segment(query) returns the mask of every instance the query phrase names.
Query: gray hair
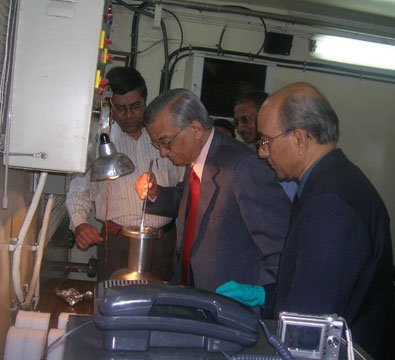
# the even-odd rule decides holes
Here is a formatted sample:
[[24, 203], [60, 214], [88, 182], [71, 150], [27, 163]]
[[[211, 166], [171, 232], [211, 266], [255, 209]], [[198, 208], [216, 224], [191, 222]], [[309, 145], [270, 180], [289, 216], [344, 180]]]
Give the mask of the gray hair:
[[143, 121], [144, 125], [148, 125], [154, 122], [158, 113], [167, 108], [173, 115], [177, 127], [184, 128], [194, 121], [197, 121], [201, 123], [204, 129], [211, 129], [213, 125], [212, 120], [203, 104], [198, 97], [191, 92], [185, 89], [172, 89], [158, 96], [149, 104], [144, 113], [144, 117]]
[[337, 142], [339, 137], [339, 121], [337, 116], [331, 105], [329, 103], [323, 96], [318, 97], [304, 96], [291, 96], [285, 100], [280, 109], [279, 114], [279, 125], [282, 131], [285, 132], [290, 131], [297, 128], [305, 130], [313, 136], [319, 144], [324, 144], [330, 142]]

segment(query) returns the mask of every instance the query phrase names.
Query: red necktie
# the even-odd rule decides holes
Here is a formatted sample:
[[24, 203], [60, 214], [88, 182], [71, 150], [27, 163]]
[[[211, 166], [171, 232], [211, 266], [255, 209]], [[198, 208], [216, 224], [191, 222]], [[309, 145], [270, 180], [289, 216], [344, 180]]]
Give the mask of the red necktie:
[[189, 285], [190, 281], [189, 277], [190, 273], [190, 256], [192, 248], [194, 237], [196, 219], [200, 189], [200, 182], [199, 178], [191, 167], [189, 183], [190, 199], [190, 203], [187, 222], [187, 226], [185, 235], [183, 251], [182, 258], [182, 284]]

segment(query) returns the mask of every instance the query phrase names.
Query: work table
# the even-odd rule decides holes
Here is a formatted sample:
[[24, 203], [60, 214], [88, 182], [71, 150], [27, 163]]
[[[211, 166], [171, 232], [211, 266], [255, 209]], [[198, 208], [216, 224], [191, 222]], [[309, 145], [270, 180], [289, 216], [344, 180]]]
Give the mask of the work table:
[[72, 288], [77, 289], [81, 294], [91, 290], [93, 293], [96, 282], [79, 280], [70, 280], [57, 279], [53, 280], [49, 280], [46, 284], [35, 311], [50, 313], [51, 315], [49, 324], [49, 328], [57, 328], [57, 325], [59, 314], [63, 312], [67, 313], [78, 314], [93, 315], [94, 304], [93, 299], [90, 301], [83, 301], [71, 306], [63, 299], [55, 294], [56, 287], [60, 290]]

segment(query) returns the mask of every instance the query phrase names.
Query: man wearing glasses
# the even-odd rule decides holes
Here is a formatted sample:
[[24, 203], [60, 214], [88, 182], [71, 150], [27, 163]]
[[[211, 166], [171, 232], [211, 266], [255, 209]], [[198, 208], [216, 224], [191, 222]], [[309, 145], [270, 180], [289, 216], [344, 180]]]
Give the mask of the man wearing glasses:
[[[240, 284], [264, 285], [266, 292], [265, 310], [270, 314], [274, 284], [277, 276], [278, 263], [288, 225], [291, 203], [276, 180], [275, 175], [265, 161], [260, 160], [254, 151], [244, 144], [213, 128], [212, 121], [200, 100], [192, 93], [184, 89], [174, 89], [154, 99], [145, 112], [144, 121], [153, 143], [160, 151], [161, 156], [166, 157], [176, 165], [187, 165], [184, 180], [175, 187], [162, 186], [154, 176], [147, 185], [147, 174], [143, 174], [136, 183], [136, 189], [141, 198], [145, 198], [147, 186], [149, 199], [146, 207], [151, 214], [167, 214], [171, 216], [178, 216], [174, 282], [214, 291], [221, 285], [230, 281]], [[254, 300], [249, 305], [260, 304]]]
[[240, 91], [236, 94], [234, 102], [234, 124], [238, 134], [239, 134], [243, 141], [253, 149], [256, 150], [256, 143], [259, 139], [259, 135], [257, 131], [257, 115], [260, 107], [269, 95], [263, 91], [249, 89], [247, 90]]
[[[98, 245], [98, 281], [107, 278], [116, 270], [127, 267], [129, 240], [121, 235], [122, 226], [140, 226], [142, 214], [142, 202], [134, 190], [134, 183], [140, 173], [147, 170], [151, 159], [154, 160], [153, 172], [161, 183], [167, 186], [175, 185], [183, 178], [184, 168], [175, 166], [167, 158], [161, 158], [159, 152], [152, 144], [149, 136], [142, 123], [143, 115], [146, 105], [147, 91], [145, 81], [138, 71], [131, 68], [118, 67], [110, 70], [107, 76], [113, 94], [111, 99], [112, 111], [112, 117], [115, 121], [111, 127], [110, 137], [118, 152], [124, 153], [132, 160], [136, 168], [133, 173], [108, 182], [104, 181], [90, 182], [90, 170], [85, 174], [77, 174], [73, 176], [67, 196], [66, 206], [70, 217], [70, 226], [74, 233], [77, 246], [81, 249], [86, 249], [92, 245]], [[145, 219], [145, 225], [157, 228], [163, 228], [163, 237], [154, 243], [152, 272], [156, 275], [168, 280], [170, 277], [176, 237], [174, 224], [171, 217], [147, 215]], [[102, 244], [105, 237], [105, 227], [100, 235], [96, 227], [88, 223], [89, 215], [95, 205], [96, 218], [103, 223], [107, 220], [108, 244]]]
[[309, 314], [336, 314], [345, 318], [352, 332], [353, 340], [375, 359], [385, 359], [385, 339], [390, 333], [389, 326], [394, 303], [393, 290], [393, 268], [389, 217], [383, 201], [373, 186], [359, 168], [352, 164], [337, 146], [339, 135], [338, 118], [330, 104], [316, 88], [306, 83], [294, 83], [275, 93], [266, 100], [258, 115], [258, 129], [261, 139], [258, 155], [267, 160], [280, 179], [296, 179], [299, 185], [292, 212], [290, 226], [281, 257], [275, 312], [285, 311]]
[[[242, 137], [243, 141], [251, 147], [256, 152], [259, 139], [259, 135], [257, 129], [257, 116], [260, 108], [269, 95], [265, 92], [258, 90], [250, 90], [241, 91], [235, 96], [234, 117], [235, 124], [238, 134]], [[280, 184], [292, 202], [297, 189], [297, 182], [285, 180], [280, 182]]]

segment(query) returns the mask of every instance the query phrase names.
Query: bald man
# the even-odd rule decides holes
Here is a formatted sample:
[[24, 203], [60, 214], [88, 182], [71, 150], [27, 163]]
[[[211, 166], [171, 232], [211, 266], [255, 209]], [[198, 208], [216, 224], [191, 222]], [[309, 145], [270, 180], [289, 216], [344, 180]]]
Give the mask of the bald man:
[[377, 191], [360, 169], [349, 161], [337, 144], [339, 136], [338, 118], [330, 104], [316, 88], [306, 83], [294, 83], [276, 92], [265, 101], [258, 114], [258, 131], [261, 137], [258, 155], [266, 159], [280, 179], [296, 179], [299, 185], [292, 212], [290, 226], [281, 258], [275, 307], [275, 314], [285, 311], [313, 314], [337, 314], [345, 318], [352, 331], [353, 340], [364, 348], [375, 359], [385, 359], [385, 340], [393, 304], [393, 268], [389, 217], [384, 204]]

